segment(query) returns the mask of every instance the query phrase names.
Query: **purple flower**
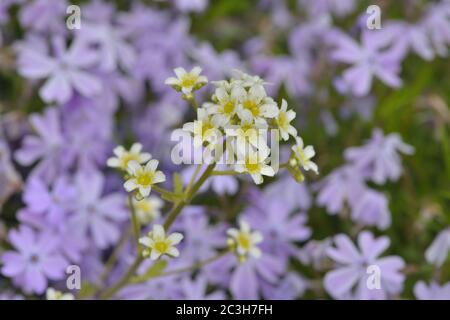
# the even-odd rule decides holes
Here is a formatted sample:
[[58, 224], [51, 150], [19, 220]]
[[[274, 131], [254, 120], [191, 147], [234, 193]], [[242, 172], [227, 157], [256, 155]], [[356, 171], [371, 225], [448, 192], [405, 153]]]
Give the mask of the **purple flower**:
[[399, 153], [411, 155], [414, 151], [413, 147], [403, 142], [398, 134], [389, 134], [385, 136], [381, 129], [375, 129], [372, 134], [371, 138], [364, 146], [348, 148], [345, 152], [345, 157], [352, 165], [355, 168], [365, 175], [366, 178], [378, 184], [383, 184], [387, 181], [397, 181], [402, 173], [401, 159]]
[[263, 295], [265, 299], [274, 300], [292, 300], [297, 299], [302, 296], [307, 289], [309, 285], [306, 279], [305, 279], [295, 272], [290, 272], [285, 276], [277, 283], [273, 285], [266, 283], [262, 284]]
[[355, 201], [352, 205], [352, 209], [351, 216], [353, 220], [363, 226], [377, 226], [381, 230], [388, 228], [391, 224], [391, 214], [389, 210], [388, 204], [388, 200], [384, 194], [370, 189], [366, 189], [362, 194], [360, 198]]
[[23, 199], [29, 210], [40, 215], [45, 215], [45, 219], [54, 225], [62, 221], [66, 216], [67, 211], [72, 207], [76, 199], [76, 190], [68, 181], [67, 177], [60, 177], [56, 179], [51, 188], [45, 184], [42, 180], [37, 177], [32, 177], [27, 182], [23, 195]]
[[349, 14], [355, 10], [356, 6], [355, 0], [317, 0], [313, 1], [303, 0], [298, 0], [298, 4], [305, 7], [305, 8], [311, 16], [317, 16], [327, 14], [334, 14], [340, 17], [344, 16]]
[[438, 234], [428, 249], [426, 250], [425, 255], [427, 262], [432, 264], [440, 268], [444, 263], [447, 257], [448, 253], [450, 249], [450, 228], [446, 228]]
[[184, 12], [188, 12], [191, 11], [196, 12], [200, 12], [204, 11], [207, 7], [209, 2], [209, 0], [175, 0], [175, 4], [178, 9]]
[[223, 291], [215, 291], [207, 294], [207, 287], [208, 283], [206, 278], [202, 276], [197, 276], [195, 280], [188, 277], [183, 278], [180, 283], [179, 296], [177, 299], [190, 300], [223, 300], [227, 297]]
[[425, 282], [419, 281], [414, 287], [414, 293], [417, 299], [422, 300], [450, 300], [450, 282], [447, 283], [441, 286], [435, 282], [431, 282], [428, 287]]
[[75, 178], [78, 191], [78, 198], [76, 211], [70, 220], [70, 225], [77, 230], [78, 233], [85, 236], [89, 235], [98, 248], [103, 249], [116, 242], [120, 236], [120, 232], [119, 223], [124, 221], [127, 217], [127, 213], [125, 209], [125, 199], [122, 194], [116, 193], [102, 196], [104, 185], [104, 177], [98, 172], [92, 171], [90, 172], [80, 172]]
[[366, 189], [363, 179], [359, 173], [350, 166], [344, 166], [337, 169], [330, 174], [322, 181], [318, 185], [319, 192], [317, 202], [320, 206], [324, 206], [329, 214], [337, 214], [342, 211], [346, 203], [350, 205], [356, 202]]
[[385, 50], [386, 42], [391, 41], [389, 35], [382, 34], [369, 30], [363, 30], [361, 38], [361, 45], [344, 33], [338, 31], [329, 34], [330, 41], [334, 44], [335, 48], [331, 53], [331, 58], [335, 61], [337, 61], [352, 65], [352, 66], [343, 72], [343, 79], [349, 91], [358, 96], [363, 96], [368, 94], [371, 88], [373, 78], [377, 77], [386, 84], [392, 87], [397, 88], [401, 86], [402, 82], [398, 75], [400, 68], [400, 63], [401, 55], [394, 50]]
[[32, 43], [26, 43], [19, 48], [18, 57], [18, 72], [23, 76], [30, 79], [47, 79], [45, 83], [39, 92], [42, 99], [46, 102], [57, 102], [61, 104], [67, 102], [73, 95], [75, 91], [84, 96], [91, 97], [100, 92], [101, 88], [101, 83], [97, 78], [86, 70], [91, 67], [97, 62], [98, 58], [97, 52], [87, 47], [83, 42], [75, 40], [68, 49], [61, 38], [57, 37], [52, 40], [54, 52], [54, 56], [50, 56], [48, 52], [44, 52], [35, 48]]
[[11, 231], [9, 237], [11, 243], [17, 251], [8, 251], [2, 255], [2, 260], [3, 266], [1, 271], [3, 275], [13, 278], [14, 283], [19, 286], [27, 293], [33, 293], [42, 294], [48, 286], [48, 279], [55, 280], [59, 280], [63, 278], [65, 269], [68, 264], [58, 251], [58, 239], [47, 233], [36, 233], [30, 227], [22, 226], [20, 229]]
[[59, 33], [64, 32], [64, 19], [68, 5], [67, 0], [33, 0], [23, 6], [19, 13], [19, 20], [22, 26], [26, 28], [30, 28], [36, 31], [46, 33]]
[[[378, 238], [374, 238], [373, 234], [367, 231], [363, 231], [358, 236], [358, 249], [347, 235], [342, 234], [335, 236], [334, 240], [336, 247], [327, 249], [328, 256], [337, 263], [336, 269], [328, 272], [325, 276], [324, 281], [324, 285], [328, 293], [334, 298], [340, 299], [351, 298], [364, 300], [371, 299], [385, 299], [401, 292], [403, 286], [404, 276], [400, 271], [406, 265], [402, 258], [398, 256], [390, 256], [379, 258], [380, 254], [388, 248], [390, 241], [388, 237], [384, 236]], [[372, 283], [370, 277], [374, 277], [374, 283]], [[379, 279], [379, 287], [376, 286]], [[368, 284], [375, 284], [373, 287]]]
[[15, 157], [18, 162], [23, 165], [28, 166], [40, 159], [39, 164], [33, 170], [32, 174], [41, 176], [45, 181], [52, 181], [60, 170], [67, 165], [69, 155], [64, 153], [64, 138], [62, 133], [60, 116], [59, 111], [55, 108], [47, 108], [43, 115], [33, 114], [30, 117], [30, 123], [37, 135], [29, 135], [24, 138], [22, 148], [15, 152]]
[[327, 250], [332, 245], [332, 241], [330, 238], [326, 238], [322, 240], [311, 240], [307, 242], [305, 246], [299, 250], [298, 254], [298, 258], [302, 263], [306, 265], [311, 266], [316, 270], [321, 271], [325, 269], [328, 263], [329, 259], [327, 255]]
[[443, 57], [448, 57], [448, 47], [450, 44], [450, 2], [445, 0], [438, 3], [434, 3], [429, 6], [428, 10], [424, 19], [423, 23], [430, 37], [433, 46], [437, 54]]

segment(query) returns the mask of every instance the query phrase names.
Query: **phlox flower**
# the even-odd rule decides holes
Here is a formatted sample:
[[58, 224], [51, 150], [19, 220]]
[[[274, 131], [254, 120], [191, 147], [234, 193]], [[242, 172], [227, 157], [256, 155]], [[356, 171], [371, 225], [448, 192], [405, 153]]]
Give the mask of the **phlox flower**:
[[207, 294], [208, 283], [207, 279], [203, 276], [199, 275], [195, 279], [191, 279], [189, 276], [182, 279], [180, 284], [179, 295], [176, 299], [191, 300], [224, 300], [226, 297], [225, 292], [219, 290], [211, 292], [212, 293]]
[[423, 281], [419, 281], [414, 287], [414, 294], [418, 300], [450, 300], [450, 282], [447, 283], [441, 286], [437, 283], [433, 281], [428, 285]]
[[137, 162], [133, 160], [129, 161], [128, 166], [128, 173], [131, 177], [124, 183], [124, 187], [127, 192], [131, 192], [137, 189], [141, 197], [148, 197], [151, 191], [151, 188], [153, 184], [164, 182], [166, 178], [163, 172], [158, 170], [157, 169], [159, 163], [157, 159], [153, 159], [142, 166]]
[[165, 84], [172, 86], [175, 90], [180, 91], [184, 94], [189, 96], [192, 92], [197, 90], [204, 86], [208, 81], [207, 77], [200, 75], [202, 70], [200, 67], [194, 67], [191, 71], [187, 72], [185, 69], [180, 67], [180, 68], [173, 69], [177, 77], [170, 77], [166, 79]]
[[227, 241], [229, 247], [233, 250], [235, 250], [240, 260], [244, 261], [250, 256], [258, 259], [261, 255], [261, 250], [256, 246], [262, 242], [263, 238], [261, 233], [257, 231], [252, 231], [249, 224], [245, 220], [240, 220], [239, 224], [240, 230], [234, 228], [228, 229], [227, 233], [229, 237]]
[[51, 56], [47, 53], [37, 50], [31, 45], [25, 45], [19, 48], [18, 65], [18, 72], [23, 76], [30, 79], [47, 79], [43, 86], [39, 91], [41, 98], [46, 102], [57, 102], [61, 104], [68, 102], [72, 97], [75, 91], [86, 97], [91, 97], [99, 93], [102, 86], [100, 81], [87, 70], [97, 62], [98, 57], [96, 52], [89, 48], [79, 41], [74, 41], [68, 49], [62, 38], [55, 38], [53, 41], [55, 56]]
[[375, 225], [381, 230], [388, 228], [391, 224], [391, 215], [388, 204], [388, 200], [384, 194], [370, 189], [366, 189], [359, 198], [356, 199], [351, 208], [352, 210], [351, 215], [353, 220], [358, 223], [365, 226], [371, 226]]
[[426, 260], [430, 263], [440, 268], [444, 263], [447, 257], [450, 250], [450, 228], [446, 228], [439, 233], [436, 237], [432, 243], [428, 248], [425, 253]]
[[414, 153], [414, 148], [403, 142], [398, 134], [389, 134], [385, 136], [380, 129], [375, 129], [372, 133], [372, 137], [364, 146], [348, 148], [345, 152], [345, 158], [360, 172], [370, 180], [378, 184], [383, 184], [387, 181], [397, 181], [400, 177], [402, 173], [402, 169], [400, 153], [410, 155]]
[[152, 231], [149, 232], [148, 235], [139, 239], [139, 242], [147, 248], [143, 250], [143, 255], [150, 257], [151, 260], [155, 260], [164, 255], [168, 255], [172, 257], [179, 257], [179, 252], [175, 245], [179, 244], [183, 238], [183, 234], [175, 232], [167, 236], [163, 226], [156, 224], [153, 227]]
[[143, 148], [142, 144], [138, 143], [133, 143], [133, 144], [128, 152], [123, 146], [117, 146], [113, 151], [115, 157], [112, 157], [107, 160], [107, 166], [115, 168], [119, 168], [127, 172], [129, 160], [133, 160], [139, 163], [139, 164], [143, 164], [149, 161], [152, 157], [150, 153], [142, 152], [142, 148]]
[[[355, 246], [347, 235], [341, 234], [334, 237], [334, 242], [336, 247], [332, 247], [327, 250], [327, 255], [337, 263], [336, 269], [330, 271], [325, 275], [324, 282], [325, 289], [333, 298], [340, 299], [352, 298], [361, 300], [374, 299], [385, 299], [401, 292], [405, 276], [401, 273], [401, 269], [405, 267], [405, 262], [400, 256], [390, 256], [379, 258], [380, 254], [388, 248], [390, 241], [388, 237], [384, 236], [376, 238], [369, 231], [362, 231], [358, 236], [357, 242], [359, 249]], [[380, 288], [369, 286], [369, 275], [378, 276]], [[375, 274], [370, 273], [370, 267], [375, 267], [379, 272]]]
[[64, 278], [65, 272], [68, 262], [59, 254], [58, 239], [49, 233], [38, 233], [26, 226], [22, 226], [17, 230], [12, 230], [9, 235], [9, 239], [11, 243], [16, 251], [7, 251], [2, 256], [2, 260], [3, 266], [1, 271], [3, 275], [12, 278], [14, 283], [22, 288], [28, 294], [35, 293], [40, 294], [44, 293], [48, 283], [48, 279], [55, 280], [60, 280]]

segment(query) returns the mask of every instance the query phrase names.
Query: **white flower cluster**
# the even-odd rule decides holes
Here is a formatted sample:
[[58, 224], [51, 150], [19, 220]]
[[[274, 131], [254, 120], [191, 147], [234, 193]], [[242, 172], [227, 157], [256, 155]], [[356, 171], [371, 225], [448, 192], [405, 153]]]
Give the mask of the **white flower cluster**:
[[[272, 176], [276, 173], [274, 167], [269, 165], [271, 156], [275, 156], [273, 148], [275, 142], [277, 147], [280, 140], [287, 141], [291, 137], [295, 138], [297, 143], [292, 149], [291, 161], [289, 161], [290, 170], [299, 180], [303, 179], [299, 167], [317, 172], [317, 166], [310, 160], [314, 155], [314, 150], [312, 146], [304, 148], [302, 139], [298, 135], [297, 131], [291, 123], [296, 118], [296, 113], [292, 110], [288, 110], [287, 102], [283, 99], [280, 107], [272, 97], [268, 96], [264, 87], [266, 83], [259, 76], [252, 76], [237, 70], [238, 78], [213, 82], [216, 88], [210, 102], [204, 103], [201, 108], [197, 108], [197, 120], [184, 124], [183, 130], [192, 134], [194, 147], [205, 147], [212, 150], [225, 150], [222, 154], [227, 158], [226, 163], [232, 166], [233, 172], [250, 174], [255, 184], [263, 183], [263, 176]], [[178, 82], [182, 92], [189, 91], [192, 85], [183, 90], [182, 82]], [[270, 133], [272, 149], [268, 144], [268, 137]], [[194, 73], [196, 77], [200, 77], [198, 73]], [[170, 84], [175, 83], [172, 78]]]
[[142, 152], [142, 145], [138, 143], [134, 143], [128, 152], [123, 146], [119, 146], [114, 149], [115, 156], [108, 159], [107, 163], [109, 167], [118, 168], [127, 173], [127, 179], [123, 187], [129, 192], [136, 191], [136, 198], [140, 200], [149, 196], [153, 185], [159, 183], [164, 182], [166, 178], [163, 172], [157, 170], [159, 162], [155, 159], [150, 159], [153, 157], [148, 153]]

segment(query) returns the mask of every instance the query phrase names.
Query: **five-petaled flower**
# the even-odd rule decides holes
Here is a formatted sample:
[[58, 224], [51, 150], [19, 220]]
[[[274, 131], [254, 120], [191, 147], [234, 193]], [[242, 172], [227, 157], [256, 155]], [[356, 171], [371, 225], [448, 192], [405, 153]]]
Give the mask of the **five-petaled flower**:
[[159, 183], [164, 182], [166, 178], [162, 171], [156, 171], [159, 163], [157, 159], [152, 159], [144, 165], [140, 165], [137, 161], [133, 160], [129, 161], [128, 166], [128, 173], [130, 177], [124, 184], [124, 188], [129, 192], [137, 189], [140, 196], [143, 197], [148, 197], [151, 191], [152, 185]]
[[316, 164], [311, 160], [315, 155], [314, 146], [304, 146], [304, 143], [301, 137], [296, 137], [296, 145], [292, 146], [292, 155], [290, 160], [290, 164], [292, 167], [299, 166], [303, 167], [307, 171], [311, 170], [318, 174], [318, 168]]
[[118, 168], [122, 170], [127, 171], [129, 161], [133, 160], [141, 164], [145, 163], [151, 159], [152, 157], [150, 153], [142, 152], [142, 144], [138, 143], [134, 143], [128, 152], [123, 146], [117, 146], [113, 151], [116, 157], [112, 157], [107, 160], [107, 164], [109, 167]]
[[255, 258], [259, 258], [261, 255], [261, 250], [256, 246], [262, 242], [263, 238], [261, 233], [256, 231], [252, 231], [248, 223], [244, 220], [240, 220], [239, 225], [240, 229], [233, 228], [227, 229], [228, 238], [227, 242], [230, 249], [235, 251], [241, 261], [245, 261], [249, 256], [253, 256]]
[[192, 68], [192, 70], [188, 72], [183, 68], [179, 67], [180, 68], [173, 69], [177, 77], [170, 77], [166, 79], [165, 84], [172, 86], [175, 90], [180, 91], [184, 94], [189, 96], [192, 92], [197, 90], [204, 86], [208, 81], [207, 77], [200, 75], [202, 70], [199, 66]]
[[179, 252], [175, 245], [179, 244], [183, 238], [183, 234], [175, 232], [167, 236], [163, 226], [156, 224], [153, 227], [152, 231], [149, 232], [148, 235], [139, 239], [139, 242], [146, 247], [143, 252], [144, 257], [150, 257], [151, 260], [155, 260], [163, 255], [167, 255], [173, 257], [179, 257]]
[[163, 202], [160, 198], [153, 196], [148, 197], [150, 198], [146, 198], [139, 200], [133, 199], [133, 205], [136, 211], [137, 218], [141, 224], [145, 225], [161, 216], [161, 209], [163, 206]]

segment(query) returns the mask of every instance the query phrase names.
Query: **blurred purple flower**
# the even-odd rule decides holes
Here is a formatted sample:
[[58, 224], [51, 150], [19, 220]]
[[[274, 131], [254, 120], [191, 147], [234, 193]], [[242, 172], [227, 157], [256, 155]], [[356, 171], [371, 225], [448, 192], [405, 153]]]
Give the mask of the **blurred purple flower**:
[[24, 28], [29, 28], [38, 32], [55, 34], [56, 33], [61, 33], [65, 31], [65, 23], [64, 19], [66, 14], [66, 9], [69, 3], [65, 0], [33, 0], [26, 3], [24, 3], [19, 13], [19, 21]]
[[205, 10], [208, 6], [209, 2], [209, 0], [174, 0], [176, 8], [177, 7], [180, 11], [187, 12], [191, 12], [189, 11], [196, 12], [201, 12]]
[[375, 129], [372, 134], [371, 138], [364, 146], [348, 148], [345, 152], [345, 157], [352, 165], [355, 168], [365, 175], [366, 178], [378, 184], [383, 184], [387, 181], [397, 181], [402, 173], [401, 159], [399, 153], [410, 155], [414, 153], [414, 148], [402, 141], [400, 136], [395, 133], [386, 135], [386, 137], [380, 129]]
[[450, 248], [450, 228], [446, 228], [439, 233], [436, 237], [432, 243], [428, 248], [425, 253], [425, 255], [427, 262], [436, 266], [441, 267], [444, 263], [448, 255]]
[[9, 237], [11, 243], [17, 251], [8, 251], [2, 255], [2, 274], [13, 279], [14, 283], [22, 288], [28, 294], [33, 293], [42, 294], [48, 286], [48, 279], [55, 280], [61, 280], [65, 275], [65, 269], [69, 263], [58, 253], [58, 242], [56, 238], [49, 234], [45, 233], [35, 233], [30, 227], [22, 226], [20, 229], [11, 231]]
[[177, 295], [176, 299], [191, 300], [223, 300], [227, 297], [223, 291], [214, 291], [208, 294], [207, 293], [207, 287], [208, 283], [206, 278], [202, 276], [197, 276], [195, 280], [188, 277], [183, 278], [180, 283], [179, 296]]
[[370, 189], [366, 189], [362, 194], [360, 198], [355, 201], [352, 205], [352, 210], [351, 214], [353, 221], [354, 221], [363, 226], [377, 226], [380, 230], [384, 230], [391, 225], [391, 214], [389, 210], [388, 204], [388, 200], [384, 194]]
[[[330, 258], [337, 262], [337, 268], [325, 274], [324, 285], [327, 291], [333, 298], [340, 299], [347, 299], [351, 298], [363, 300], [372, 299], [385, 299], [401, 292], [405, 278], [401, 271], [405, 264], [402, 258], [398, 256], [390, 256], [379, 258], [379, 255], [387, 249], [390, 243], [389, 237], [383, 236], [375, 239], [373, 234], [367, 231], [362, 231], [358, 236], [358, 249], [347, 235], [342, 234], [335, 236], [334, 240], [336, 247], [327, 249], [327, 252]], [[380, 288], [369, 288], [369, 275], [380, 277]], [[372, 275], [368, 269], [374, 265], [380, 272]]]
[[447, 283], [441, 286], [435, 282], [431, 282], [428, 287], [425, 282], [419, 281], [414, 287], [414, 293], [417, 299], [422, 300], [450, 300], [450, 282]]

